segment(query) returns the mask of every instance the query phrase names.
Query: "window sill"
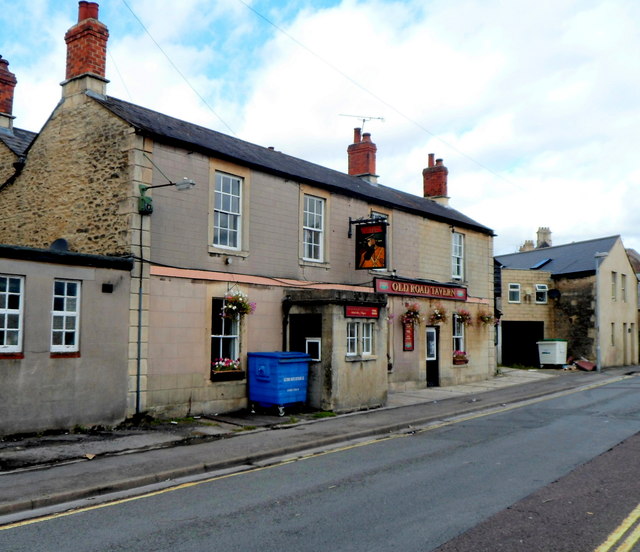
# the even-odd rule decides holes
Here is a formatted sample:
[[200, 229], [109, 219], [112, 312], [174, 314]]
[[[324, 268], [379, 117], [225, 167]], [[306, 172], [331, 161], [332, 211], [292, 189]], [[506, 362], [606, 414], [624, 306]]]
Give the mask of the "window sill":
[[50, 354], [50, 358], [80, 358], [81, 356], [80, 351], [75, 351], [77, 352], [51, 352]]
[[348, 355], [346, 356], [345, 357], [345, 361], [348, 362], [364, 362], [373, 361], [377, 360], [378, 357], [375, 355]]
[[24, 359], [24, 353], [22, 352], [15, 352], [13, 353], [0, 353], [0, 360], [5, 359], [12, 359], [19, 360]]
[[330, 269], [330, 263], [322, 261], [314, 261], [310, 260], [300, 259], [299, 264], [301, 265], [300, 266], [317, 268]]
[[219, 256], [236, 257], [247, 258], [249, 255], [249, 251], [229, 248], [230, 249], [208, 245], [208, 252], [210, 256]]

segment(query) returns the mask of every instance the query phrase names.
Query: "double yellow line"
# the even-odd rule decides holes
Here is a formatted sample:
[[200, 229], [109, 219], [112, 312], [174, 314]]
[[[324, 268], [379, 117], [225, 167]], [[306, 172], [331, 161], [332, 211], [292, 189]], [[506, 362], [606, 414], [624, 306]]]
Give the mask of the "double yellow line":
[[[631, 552], [640, 539], [640, 503], [627, 517], [609, 536], [606, 541], [595, 550], [595, 552]], [[625, 538], [619, 547], [618, 545], [623, 538]]]
[[[614, 379], [596, 383], [586, 386], [563, 391], [499, 407], [490, 407], [484, 410], [454, 417], [426, 425], [409, 432], [398, 433], [359, 442], [348, 444], [320, 452], [314, 452], [275, 462], [268, 465], [244, 469], [231, 473], [204, 478], [121, 499], [113, 500], [94, 505], [75, 508], [70, 510], [19, 521], [0, 526], [0, 531], [7, 530], [99, 509], [126, 503], [220, 480], [274, 468], [294, 462], [362, 447], [392, 439], [407, 437], [413, 434], [419, 434], [455, 424], [509, 411], [561, 397], [604, 386], [627, 378], [630, 376], [621, 376]], [[637, 521], [640, 516], [640, 504], [621, 526], [594, 552], [608, 552], [610, 548], [629, 528], [635, 521], [631, 523], [623, 532], [626, 521], [632, 518]], [[619, 548], [614, 552], [630, 552], [633, 545], [640, 537], [640, 525], [633, 532], [626, 540], [631, 542], [628, 548]], [[634, 535], [636, 540], [630, 541]], [[614, 539], [614, 535], [621, 535]], [[611, 545], [604, 547], [611, 541]]]

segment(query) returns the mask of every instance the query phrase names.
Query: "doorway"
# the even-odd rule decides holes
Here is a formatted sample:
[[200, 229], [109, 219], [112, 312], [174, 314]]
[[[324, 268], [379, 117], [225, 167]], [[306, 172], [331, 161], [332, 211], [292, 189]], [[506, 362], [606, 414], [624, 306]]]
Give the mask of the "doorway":
[[535, 367], [540, 366], [539, 356], [537, 342], [544, 338], [544, 322], [532, 321], [510, 321], [502, 323], [502, 366], [514, 366]]
[[439, 361], [438, 357], [439, 345], [439, 328], [435, 326], [426, 328], [426, 377], [427, 387], [435, 387], [439, 386]]

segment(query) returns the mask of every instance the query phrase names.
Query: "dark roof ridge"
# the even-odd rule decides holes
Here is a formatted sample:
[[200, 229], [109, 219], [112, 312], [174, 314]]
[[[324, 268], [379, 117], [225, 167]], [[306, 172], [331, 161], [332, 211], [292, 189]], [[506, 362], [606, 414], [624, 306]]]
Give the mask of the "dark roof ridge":
[[493, 236], [493, 230], [477, 222], [458, 211], [429, 199], [380, 184], [375, 185], [363, 179], [329, 168], [192, 123], [122, 100], [88, 91], [87, 95], [140, 132], [161, 138], [165, 141], [205, 153], [213, 153], [216, 157], [241, 163], [268, 173], [308, 183], [383, 206], [389, 206], [420, 215], [428, 219], [443, 221], [452, 225], [470, 229]]
[[621, 234], [616, 234], [612, 235], [598, 238], [593, 238], [586, 240], [572, 242], [539, 248], [534, 249], [526, 251], [517, 251], [512, 253], [508, 253], [494, 256], [496, 258], [503, 257], [507, 256], [525, 254], [530, 253], [538, 253], [542, 252], [570, 246], [583, 244], [587, 244], [591, 242], [608, 240], [616, 238], [621, 238]]

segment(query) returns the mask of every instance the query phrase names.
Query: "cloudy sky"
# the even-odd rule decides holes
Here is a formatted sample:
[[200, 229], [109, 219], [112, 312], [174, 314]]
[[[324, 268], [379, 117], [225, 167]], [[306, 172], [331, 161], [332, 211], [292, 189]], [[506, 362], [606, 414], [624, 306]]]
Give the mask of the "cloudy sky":
[[[422, 195], [422, 172], [432, 151], [449, 169], [450, 205], [496, 231], [495, 254], [512, 253], [541, 226], [550, 226], [554, 245], [620, 233], [626, 246], [640, 250], [639, 140], [640, 118], [640, 2], [633, 0], [179, 0], [102, 0], [99, 18], [109, 27], [108, 94], [345, 172], [346, 149], [362, 119], [378, 148], [377, 169], [382, 184]], [[65, 64], [64, 32], [77, 21], [77, 0], [0, 0], [0, 52], [18, 78], [14, 106], [15, 126], [38, 131], [59, 99]]]

